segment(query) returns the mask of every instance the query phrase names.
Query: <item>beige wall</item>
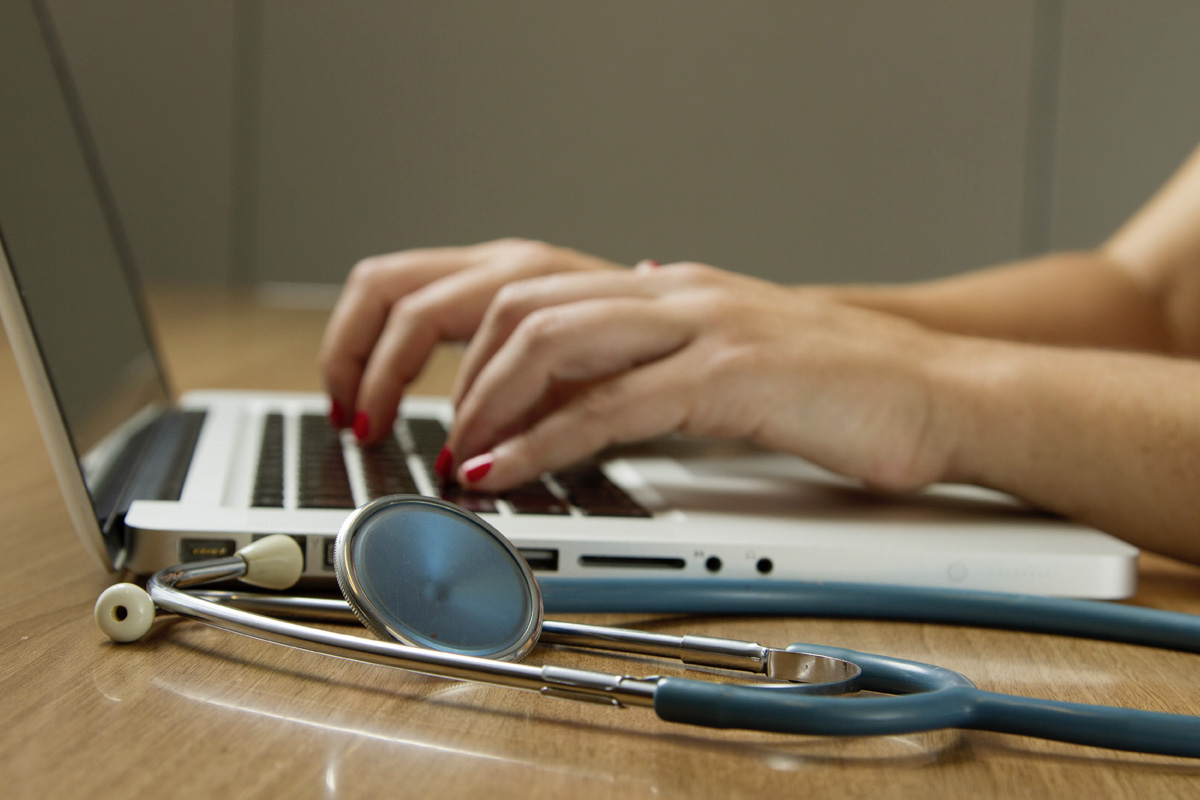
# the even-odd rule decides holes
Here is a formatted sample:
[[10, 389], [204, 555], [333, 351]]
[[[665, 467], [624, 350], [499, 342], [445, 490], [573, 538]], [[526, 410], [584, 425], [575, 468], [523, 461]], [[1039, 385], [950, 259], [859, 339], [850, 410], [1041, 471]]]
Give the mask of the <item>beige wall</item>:
[[1144, 201], [1200, 142], [1200, 4], [1192, 0], [1076, 0], [1067, 6], [1060, 113], [1056, 144], [1057, 159], [1053, 203], [1053, 243], [1060, 247], [1077, 247], [1102, 239]]
[[194, 2], [159, 2], [155, 0], [47, 0], [138, 264], [144, 274], [171, 279], [224, 282], [236, 276], [231, 255], [231, 184], [233, 152], [234, 4], [229, 0]]
[[1200, 138], [1200, 52], [1191, 33], [1200, 28], [1200, 5], [1184, 0], [996, 0], [657, 2], [560, 3], [549, 0], [327, 3], [316, 0], [209, 0], [194, 2], [50, 0], [140, 265], [154, 278], [189, 281], [339, 281], [356, 258], [382, 250], [520, 234], [572, 245], [624, 261], [698, 259], [781, 280], [907, 280], [937, 275], [1045, 248], [1093, 244], [1140, 202]]

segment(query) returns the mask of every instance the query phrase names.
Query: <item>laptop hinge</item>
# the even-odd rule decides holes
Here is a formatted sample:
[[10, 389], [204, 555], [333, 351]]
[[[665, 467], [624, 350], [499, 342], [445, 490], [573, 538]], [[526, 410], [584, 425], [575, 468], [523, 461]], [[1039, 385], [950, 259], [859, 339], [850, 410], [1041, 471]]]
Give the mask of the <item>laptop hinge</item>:
[[97, 509], [104, 508], [103, 527], [106, 546], [114, 563], [125, 560], [129, 547], [128, 532], [124, 523], [126, 513], [135, 500], [179, 500], [205, 417], [205, 411], [165, 411], [151, 424], [137, 434], [120, 457], [126, 460], [126, 479], [118, 492], [106, 491], [103, 499], [97, 497]]

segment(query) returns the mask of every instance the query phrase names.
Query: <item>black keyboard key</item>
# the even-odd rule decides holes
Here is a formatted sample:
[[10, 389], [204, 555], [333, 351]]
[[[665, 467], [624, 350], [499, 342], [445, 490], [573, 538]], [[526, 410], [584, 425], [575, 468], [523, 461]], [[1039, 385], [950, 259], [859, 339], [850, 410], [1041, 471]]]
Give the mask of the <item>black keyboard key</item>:
[[415, 416], [403, 421], [408, 427], [408, 436], [413, 439], [413, 448], [423, 462], [427, 458], [431, 458], [435, 461], [445, 445], [448, 432], [440, 420], [435, 420], [430, 417]]
[[580, 509], [587, 516], [637, 517], [648, 517], [652, 515], [605, 475], [598, 465], [591, 463], [585, 463], [556, 473], [554, 477], [565, 492], [573, 505]]
[[501, 498], [507, 502], [514, 512], [528, 514], [569, 515], [569, 507], [563, 500], [558, 497], [542, 482], [538, 480], [520, 486], [501, 494]]
[[415, 455], [419, 458], [426, 472], [432, 476], [436, 476], [435, 466], [437, 459], [445, 445], [448, 432], [444, 425], [437, 419], [429, 418], [407, 418], [406, 424], [409, 435], [412, 442]]
[[284, 503], [284, 493], [283, 418], [281, 414], [274, 413], [266, 416], [260, 446], [260, 451], [251, 503], [257, 507], [282, 507]]
[[355, 508], [339, 434], [328, 423], [324, 417], [319, 415], [303, 415], [300, 421], [300, 454], [299, 505], [303, 508]]
[[362, 450], [363, 473], [368, 494], [371, 499], [396, 494], [418, 494], [418, 488], [406, 462], [406, 458], [397, 439], [393, 435], [376, 445]]
[[491, 513], [497, 510], [494, 495], [468, 490], [453, 484], [447, 484], [440, 487], [440, 498], [475, 513]]

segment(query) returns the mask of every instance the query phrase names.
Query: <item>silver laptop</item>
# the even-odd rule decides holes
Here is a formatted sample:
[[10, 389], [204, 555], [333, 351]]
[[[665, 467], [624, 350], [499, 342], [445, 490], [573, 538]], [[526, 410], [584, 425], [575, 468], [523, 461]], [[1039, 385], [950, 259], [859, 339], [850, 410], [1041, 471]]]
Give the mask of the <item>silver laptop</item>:
[[116, 217], [45, 14], [24, 3], [5, 3], [0, 11], [0, 77], [5, 123], [0, 130], [0, 309], [69, 510], [82, 543], [104, 567], [143, 575], [176, 563], [224, 555], [264, 534], [287, 533], [302, 542], [308, 583], [333, 584], [332, 542], [348, 511], [376, 496], [398, 493], [439, 495], [477, 511], [514, 542], [544, 582], [703, 580], [797, 580], [879, 582], [1103, 598], [1128, 597], [1135, 589], [1137, 549], [1109, 536], [1029, 509], [1010, 497], [966, 486], [939, 486], [905, 498], [881, 498], [799, 459], [735, 443], [666, 439], [617, 451], [498, 496], [475, 495], [438, 482], [430, 469], [453, 417], [449, 405], [441, 399], [406, 399], [392, 437], [381, 446], [362, 451], [348, 434], [325, 424], [326, 399], [316, 394], [270, 394], [212, 391], [171, 397]]

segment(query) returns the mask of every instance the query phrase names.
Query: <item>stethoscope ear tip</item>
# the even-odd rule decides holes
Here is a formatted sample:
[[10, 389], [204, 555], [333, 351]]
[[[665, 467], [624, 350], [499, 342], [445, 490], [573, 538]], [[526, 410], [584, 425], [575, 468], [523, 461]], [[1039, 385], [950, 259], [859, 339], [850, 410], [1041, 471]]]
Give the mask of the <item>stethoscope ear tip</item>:
[[94, 609], [94, 618], [101, 631], [112, 641], [122, 643], [137, 641], [148, 632], [155, 618], [155, 606], [148, 593], [141, 588], [131, 583], [120, 583], [109, 587], [99, 597]]
[[240, 578], [243, 582], [260, 587], [279, 590], [288, 588], [295, 584], [301, 576], [304, 562], [303, 553], [298, 542], [290, 536], [278, 534], [258, 539], [234, 553], [246, 563], [246, 572]]

